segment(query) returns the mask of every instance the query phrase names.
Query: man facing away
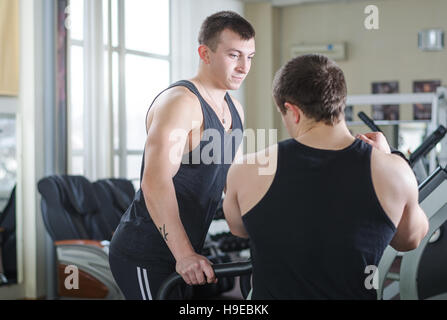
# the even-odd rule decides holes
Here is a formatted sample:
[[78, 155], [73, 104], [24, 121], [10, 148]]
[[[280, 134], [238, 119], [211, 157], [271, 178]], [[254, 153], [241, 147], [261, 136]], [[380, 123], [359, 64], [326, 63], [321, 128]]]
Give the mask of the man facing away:
[[[153, 299], [162, 283], [171, 273], [177, 271], [189, 285], [211, 283], [216, 281], [210, 260], [200, 254], [211, 222], [222, 195], [228, 170], [242, 139], [233, 144], [227, 144], [227, 136], [234, 130], [242, 131], [244, 118], [242, 105], [226, 92], [238, 89], [249, 72], [255, 51], [254, 30], [250, 23], [234, 12], [224, 11], [211, 15], [203, 22], [199, 36], [199, 48], [200, 64], [197, 76], [189, 80], [176, 82], [156, 97], [148, 112], [146, 119], [147, 137], [141, 171], [141, 188], [137, 191], [134, 201], [124, 214], [111, 242], [109, 259], [113, 276], [127, 299]], [[212, 161], [205, 160], [199, 150], [209, 150], [209, 144], [222, 147], [206, 154]], [[185, 293], [177, 289], [170, 298], [181, 299]], [[229, 163], [222, 162], [220, 158], [231, 159]]]
[[[304, 55], [291, 60], [277, 72], [273, 85], [273, 96], [286, 128], [292, 138], [278, 143], [256, 154], [247, 154], [242, 162], [235, 162], [230, 169], [227, 179], [227, 190], [223, 205], [224, 212], [232, 233], [238, 236], [250, 238], [253, 267], [253, 299], [376, 299], [376, 290], [365, 287], [367, 266], [378, 266], [384, 250], [389, 244], [400, 252], [415, 249], [428, 231], [428, 221], [418, 202], [418, 186], [412, 170], [402, 158], [392, 154], [384, 136], [379, 133], [371, 133], [354, 138], [350, 133], [344, 120], [344, 113], [347, 91], [343, 72], [334, 62], [321, 55]], [[273, 168], [271, 174], [259, 174], [262, 165], [259, 160], [265, 153], [268, 157], [269, 167]]]

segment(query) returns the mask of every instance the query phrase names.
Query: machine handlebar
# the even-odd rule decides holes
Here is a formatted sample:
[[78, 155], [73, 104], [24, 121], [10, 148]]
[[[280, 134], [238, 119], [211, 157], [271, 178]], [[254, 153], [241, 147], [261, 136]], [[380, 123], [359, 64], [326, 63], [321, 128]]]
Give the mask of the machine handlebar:
[[[228, 277], [232, 277], [251, 274], [252, 270], [252, 264], [250, 260], [242, 262], [236, 262], [217, 264], [212, 265], [215, 274], [217, 278]], [[165, 300], [169, 295], [173, 288], [183, 282], [183, 278], [179, 274], [175, 272], [168, 277], [162, 284], [159, 289], [156, 298], [158, 300]], [[242, 292], [243, 296], [247, 296], [248, 292]]]

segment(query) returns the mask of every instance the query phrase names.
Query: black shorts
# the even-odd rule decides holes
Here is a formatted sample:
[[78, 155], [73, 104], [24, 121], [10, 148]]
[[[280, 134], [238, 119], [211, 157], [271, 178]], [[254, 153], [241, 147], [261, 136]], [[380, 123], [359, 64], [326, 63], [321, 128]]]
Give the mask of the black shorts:
[[[156, 264], [136, 263], [110, 252], [109, 255], [109, 262], [113, 277], [127, 300], [151, 300], [155, 299], [158, 291], [163, 281], [165, 281], [168, 276], [175, 272], [175, 266], [169, 267], [161, 266]], [[184, 283], [177, 286], [172, 290], [168, 299], [173, 300], [179, 300], [187, 298], [189, 292], [191, 287]]]

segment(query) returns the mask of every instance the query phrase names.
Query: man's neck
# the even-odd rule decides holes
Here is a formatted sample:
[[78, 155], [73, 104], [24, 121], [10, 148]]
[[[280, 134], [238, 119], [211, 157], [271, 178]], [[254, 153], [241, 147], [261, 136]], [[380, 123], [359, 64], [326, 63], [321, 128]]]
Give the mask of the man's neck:
[[299, 142], [308, 146], [320, 149], [335, 150], [343, 149], [352, 144], [355, 139], [349, 131], [344, 120], [341, 120], [340, 122], [332, 126], [321, 123], [316, 123], [313, 125], [303, 126], [303, 128], [297, 128], [293, 138]]
[[190, 80], [197, 84], [198, 84], [198, 88], [202, 96], [210, 98], [216, 102], [214, 103], [224, 103], [225, 94], [228, 92], [224, 89], [219, 87], [218, 83], [204, 70], [199, 70], [199, 73], [195, 77]]

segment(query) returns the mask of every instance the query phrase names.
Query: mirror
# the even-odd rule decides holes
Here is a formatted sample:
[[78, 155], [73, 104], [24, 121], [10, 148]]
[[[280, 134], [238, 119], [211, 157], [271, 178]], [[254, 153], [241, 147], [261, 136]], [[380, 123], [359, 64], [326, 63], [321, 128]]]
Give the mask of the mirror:
[[0, 286], [10, 284], [17, 283], [17, 264], [16, 241], [16, 217], [15, 188], [17, 181], [16, 132], [16, 118], [15, 114], [0, 114]]

